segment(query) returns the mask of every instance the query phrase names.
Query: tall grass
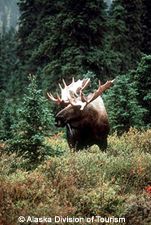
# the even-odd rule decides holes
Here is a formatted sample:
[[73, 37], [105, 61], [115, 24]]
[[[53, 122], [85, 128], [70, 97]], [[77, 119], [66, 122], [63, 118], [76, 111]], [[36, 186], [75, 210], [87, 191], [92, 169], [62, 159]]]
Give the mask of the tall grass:
[[[120, 137], [115, 134], [109, 137], [109, 146], [106, 153], [102, 152], [95, 145], [87, 150], [76, 152], [70, 151], [64, 139], [60, 136], [47, 140], [51, 146], [55, 148], [55, 151], [62, 152], [56, 157], [50, 157], [35, 169], [30, 171], [26, 170], [27, 161], [21, 157], [17, 158], [15, 154], [7, 155], [2, 151], [0, 163], [1, 170], [0, 179], [0, 213], [1, 219], [0, 224], [5, 225], [14, 225], [19, 224], [16, 219], [20, 216], [31, 216], [40, 217], [44, 216], [53, 218], [57, 215], [64, 217], [68, 216], [73, 217], [90, 217], [94, 216], [111, 217], [126, 217], [126, 224], [151, 225], [151, 193], [149, 188], [151, 184], [151, 130], [140, 132], [132, 128], [129, 132]], [[61, 222], [58, 224], [70, 224]], [[82, 224], [73, 222], [72, 224]], [[30, 222], [24, 224], [33, 224]]]

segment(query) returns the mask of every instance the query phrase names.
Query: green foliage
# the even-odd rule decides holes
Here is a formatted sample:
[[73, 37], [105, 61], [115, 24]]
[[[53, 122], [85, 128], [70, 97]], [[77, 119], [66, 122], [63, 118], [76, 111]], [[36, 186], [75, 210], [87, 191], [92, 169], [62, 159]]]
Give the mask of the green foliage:
[[107, 74], [116, 75], [120, 72], [124, 71], [130, 66], [128, 62], [130, 59], [129, 49], [126, 47], [128, 46], [127, 33], [126, 23], [124, 19], [124, 15], [125, 11], [123, 6], [122, 6], [121, 2], [114, 1], [111, 8], [108, 21], [108, 31], [105, 40], [105, 45], [104, 52], [105, 50], [104, 58], [104, 62], [105, 66], [104, 71]]
[[45, 142], [45, 137], [49, 134], [53, 127], [53, 121], [51, 112], [49, 108], [48, 107], [46, 99], [43, 97], [41, 91], [37, 89], [37, 85], [36, 82], [35, 77], [30, 77], [30, 82], [31, 82], [23, 99], [22, 106], [19, 107], [18, 112], [18, 120], [16, 123], [12, 128], [13, 136], [13, 138], [8, 141], [8, 150], [10, 151], [14, 151], [23, 156], [30, 159], [31, 162], [35, 162], [39, 161], [43, 159], [45, 155], [47, 155], [50, 150], [50, 149]]
[[150, 119], [151, 117], [151, 88], [150, 90], [151, 82], [150, 74], [151, 72], [151, 55], [147, 56], [143, 56], [141, 61], [137, 66], [136, 70], [131, 71], [125, 75], [120, 76], [116, 78], [115, 85], [109, 90], [105, 96], [105, 100], [107, 107], [111, 123], [112, 131], [116, 131], [119, 133], [128, 130], [131, 126], [139, 128], [149, 128], [151, 125]]
[[115, 85], [109, 90], [105, 96], [105, 100], [110, 120], [111, 127], [112, 131], [116, 131], [119, 133], [126, 131], [128, 131], [131, 126], [134, 127], [140, 128], [144, 126], [143, 116], [144, 112], [146, 112], [144, 108], [140, 105], [137, 99], [138, 94], [138, 89], [136, 83], [133, 78], [134, 75], [132, 71], [131, 73], [117, 77], [116, 78]]
[[[85, 217], [94, 215], [109, 216], [126, 216], [126, 225], [135, 224], [136, 219], [139, 224], [150, 225], [151, 211], [150, 194], [145, 187], [150, 186], [151, 168], [151, 130], [141, 132], [130, 127], [145, 128], [150, 127], [151, 109], [151, 55], [145, 55], [139, 63], [142, 53], [151, 54], [150, 33], [151, 25], [150, 0], [117, 0], [113, 1], [112, 7], [107, 11], [103, 0], [89, 0], [83, 1], [67, 0], [63, 1], [20, 0], [19, 5], [21, 13], [17, 38], [13, 30], [0, 37], [0, 137], [3, 141], [10, 140], [0, 143], [1, 156], [0, 163], [1, 170], [0, 179], [1, 187], [0, 210], [2, 218], [1, 224], [16, 224], [18, 215], [31, 215], [39, 217], [45, 215], [53, 217], [57, 215], [66, 216]], [[116, 132], [109, 137], [109, 146], [106, 153], [100, 152], [95, 145], [87, 151], [77, 152], [70, 152], [62, 133], [52, 135], [54, 130], [51, 110], [38, 87], [45, 90], [49, 87], [54, 92], [58, 82], [63, 78], [68, 82], [72, 76], [80, 79], [89, 77], [93, 83], [90, 89], [95, 90], [97, 78], [104, 82], [108, 79], [116, 77], [115, 85], [104, 96], [110, 119], [111, 129]], [[23, 98], [22, 95], [28, 82], [27, 76], [29, 72], [37, 75], [37, 80], [33, 77]], [[125, 131], [129, 131], [119, 137], [118, 135]], [[8, 149], [9, 155], [3, 152]], [[36, 164], [45, 159], [42, 164]]]
[[59, 1], [38, 1], [29, 1], [27, 0], [18, 2], [22, 13], [20, 19], [21, 25], [19, 31], [19, 37], [20, 43], [18, 47], [19, 49], [19, 54], [21, 61], [25, 63], [27, 72], [34, 72], [41, 71], [43, 87], [46, 88], [55, 88], [54, 86], [62, 77], [69, 81], [73, 75], [78, 77], [82, 74], [89, 70], [95, 72], [99, 77], [102, 66], [101, 60], [103, 52], [103, 41], [106, 29], [106, 14], [104, 0], [90, 1], [72, 1], [68, 0], [63, 2]]
[[111, 8], [109, 12], [109, 17], [107, 21], [108, 23], [108, 31], [105, 37], [105, 45], [104, 50], [105, 54], [103, 54], [104, 62], [104, 73], [113, 77], [119, 73], [125, 73], [130, 69], [135, 68], [137, 63], [141, 57], [141, 47], [143, 40], [142, 28], [143, 26], [141, 19], [143, 11], [143, 5], [142, 1], [136, 0], [133, 1], [129, 0], [125, 2], [124, 0], [117, 0], [113, 2]]
[[6, 90], [7, 86], [8, 88], [8, 83], [10, 78], [12, 74], [12, 70], [16, 69], [15, 68], [16, 62], [16, 58], [15, 45], [16, 47], [15, 38], [15, 34], [14, 30], [10, 30], [10, 32], [9, 33], [2, 36], [0, 36], [0, 71], [0, 90]]
[[142, 19], [143, 28], [142, 26], [143, 30], [142, 28], [143, 37], [142, 48], [143, 53], [147, 54], [151, 54], [151, 41], [150, 43], [151, 37], [151, 2], [147, 0], [143, 0], [143, 12], [141, 20]]
[[98, 79], [96, 78], [96, 74], [91, 71], [87, 71], [87, 73], [83, 74], [82, 78], [83, 76], [83, 79], [85, 79], [89, 78], [91, 82], [90, 85], [91, 86], [87, 86], [89, 87], [84, 91], [86, 91], [90, 93], [90, 91], [93, 92], [96, 88], [96, 87], [98, 84]]
[[4, 91], [3, 89], [0, 93], [0, 107], [1, 105], [0, 110], [0, 119], [2, 114], [2, 113], [4, 109], [5, 104], [4, 104], [6, 100], [7, 96], [5, 89]]
[[4, 109], [1, 115], [0, 126], [0, 140], [6, 141], [7, 140], [11, 138], [12, 136], [12, 131], [11, 127], [14, 122], [14, 110], [15, 110], [12, 105], [12, 102], [6, 102], [4, 108]]
[[[63, 77], [68, 83], [74, 75], [77, 78], [86, 77], [90, 77], [92, 81], [92, 85], [89, 89], [95, 89], [97, 78], [103, 82], [118, 75], [117, 80], [122, 80], [120, 85], [117, 81], [120, 98], [119, 103], [116, 104], [117, 108], [112, 108], [109, 99], [109, 113], [111, 113], [111, 123], [113, 126], [113, 130], [127, 130], [130, 125], [139, 127], [144, 124], [150, 126], [150, 96], [149, 87], [150, 83], [148, 74], [149, 72], [149, 58], [144, 59], [137, 70], [136, 74], [129, 72], [132, 68], [136, 70], [136, 66], [140, 59], [143, 52], [149, 53], [150, 46], [149, 42], [150, 32], [149, 23], [150, 25], [150, 3], [144, 0], [127, 1], [121, 0], [113, 1], [112, 5], [107, 12], [104, 0], [90, 1], [71, 1], [69, 0], [61, 2], [60, 0], [54, 1], [38, 1], [40, 0], [31, 1], [27, 0], [18, 2], [21, 14], [19, 22], [19, 29], [16, 36], [13, 30], [0, 37], [0, 80], [1, 90], [7, 92], [6, 101], [13, 101], [13, 104], [18, 104], [19, 100], [24, 92], [24, 87], [28, 84], [27, 75], [30, 71], [33, 75], [36, 71], [37, 77], [37, 83], [39, 88], [44, 90], [49, 89], [56, 91], [56, 85]], [[129, 87], [125, 94], [122, 86], [133, 82], [134, 78], [136, 82], [133, 87]], [[3, 104], [1, 108], [1, 116], [4, 109]], [[145, 89], [142, 84], [143, 82], [145, 78]], [[142, 125], [140, 122], [142, 118], [144, 113]], [[123, 73], [127, 75], [120, 78]], [[148, 62], [148, 69], [145, 67]]]
[[16, 35], [15, 30], [11, 29], [9, 32], [4, 35], [0, 37], [0, 93], [4, 91], [5, 93], [6, 91], [6, 99], [10, 99], [14, 101], [20, 97], [24, 92], [24, 87], [27, 83], [27, 76], [23, 75], [23, 68], [17, 56], [17, 46]]
[[145, 55], [142, 59], [134, 73], [134, 81], [135, 81], [137, 85], [138, 93], [137, 98], [139, 103], [146, 111], [144, 114], [143, 120], [144, 120], [146, 126], [150, 127], [151, 125], [151, 119], [150, 121], [151, 115], [151, 79], [151, 75], [150, 77], [151, 71], [151, 55]]
[[[95, 146], [86, 151], [76, 152], [70, 152], [61, 138], [57, 139], [53, 138], [49, 141], [55, 144], [54, 140], [58, 143], [58, 147], [65, 148], [65, 155], [58, 157], [51, 157], [43, 162], [35, 169], [27, 172], [21, 165], [24, 159], [13, 154], [7, 155], [3, 153], [1, 156], [0, 165], [1, 169], [0, 180], [1, 184], [0, 191], [2, 193], [0, 201], [0, 209], [2, 217], [2, 224], [10, 224], [15, 225], [19, 214], [26, 217], [30, 215], [37, 217], [41, 217], [48, 214], [51, 217], [57, 216], [67, 217], [88, 217], [101, 215], [103, 217], [126, 217], [126, 225], [133, 224], [137, 220], [141, 224], [150, 225], [151, 205], [150, 192], [148, 192], [146, 187], [150, 187], [151, 165], [151, 142], [149, 141], [151, 137], [151, 130], [140, 132], [132, 128], [129, 132], [119, 137], [115, 134], [109, 137], [109, 145], [107, 153], [102, 152]], [[80, 225], [82, 223], [71, 223]], [[14, 170], [14, 163], [16, 167]]]

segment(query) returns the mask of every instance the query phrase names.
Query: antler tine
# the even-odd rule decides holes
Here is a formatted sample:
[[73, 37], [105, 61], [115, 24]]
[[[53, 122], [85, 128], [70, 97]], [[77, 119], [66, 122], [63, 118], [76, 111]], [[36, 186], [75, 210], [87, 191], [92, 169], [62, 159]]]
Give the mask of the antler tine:
[[62, 90], [63, 89], [60, 83], [59, 84], [59, 88]]
[[48, 98], [56, 102], [57, 100], [52, 94], [47, 92], [47, 94]]
[[83, 90], [88, 86], [90, 82], [90, 78], [86, 78], [88, 79], [82, 80], [85, 82], [82, 88], [80, 89]]
[[62, 79], [64, 86], [67, 87], [67, 86], [64, 79]]
[[47, 92], [47, 95], [49, 99], [57, 103], [58, 104], [60, 104], [62, 101], [59, 95], [60, 94], [57, 94], [57, 98], [55, 98], [52, 94]]
[[62, 101], [58, 93], [57, 92], [57, 97], [60, 102]]
[[90, 82], [90, 80], [89, 78], [81, 80], [76, 81], [75, 83], [74, 78], [73, 76], [72, 78], [72, 82], [71, 84], [67, 86], [64, 79], [62, 79], [64, 85], [64, 89], [59, 82], [59, 86], [61, 90], [61, 99], [58, 93], [56, 99], [51, 93], [47, 93], [48, 98], [57, 103], [58, 104], [63, 104], [63, 103], [68, 105], [69, 104], [73, 106], [80, 106], [80, 110], [83, 110], [85, 107], [87, 105], [94, 100], [99, 96], [106, 90], [109, 89], [115, 80], [115, 79], [107, 81], [105, 84], [101, 85], [101, 83], [99, 80], [99, 86], [97, 90], [93, 93], [92, 93], [87, 96], [83, 93], [83, 90], [87, 87]]
[[107, 81], [104, 85], [101, 85], [98, 90], [98, 92], [100, 88], [100, 93], [101, 91], [100, 95], [102, 93], [107, 89], [109, 89], [115, 80], [114, 78], [113, 80], [111, 80]]
[[100, 79], [99, 82], [99, 86], [98, 90], [95, 91], [92, 96], [87, 102], [87, 104], [88, 104], [94, 100], [99, 96], [107, 89], [109, 89], [115, 80], [115, 79], [108, 81], [103, 85], [101, 85]]
[[80, 95], [82, 102], [84, 102], [88, 103], [88, 102], [83, 92], [81, 91], [80, 90]]
[[72, 83], [76, 82], [75, 81], [73, 76], [72, 79]]
[[[76, 99], [73, 99], [73, 98], [72, 99], [69, 96], [68, 99], [70, 104], [73, 106], [80, 106], [80, 110], [83, 110], [84, 108], [87, 105], [87, 102], [85, 101], [83, 102], [79, 100]], [[75, 102], [74, 100], [76, 100]], [[73, 99], [73, 100], [72, 99]]]
[[101, 85], [101, 81], [99, 79], [99, 87]]

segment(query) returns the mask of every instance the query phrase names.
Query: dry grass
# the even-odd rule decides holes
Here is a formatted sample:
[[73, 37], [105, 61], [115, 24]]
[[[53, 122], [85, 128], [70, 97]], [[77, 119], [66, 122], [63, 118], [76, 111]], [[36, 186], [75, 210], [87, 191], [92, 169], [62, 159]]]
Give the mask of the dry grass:
[[[1, 169], [0, 182], [0, 212], [1, 220], [0, 224], [5, 225], [16, 225], [18, 217], [22, 215], [26, 217], [30, 215], [39, 217], [42, 216], [53, 217], [57, 215], [63, 216], [88, 217], [99, 215], [107, 217], [112, 216], [122, 216], [126, 217], [126, 224], [151, 225], [149, 219], [151, 215], [151, 194], [149, 190], [151, 183], [151, 130], [144, 132], [139, 132], [132, 128], [128, 133], [120, 137], [115, 134], [109, 137], [109, 145], [107, 153], [100, 152], [95, 145], [87, 151], [75, 152], [71, 152], [61, 134], [55, 138], [51, 138], [48, 142], [59, 151], [64, 152], [62, 156], [54, 157], [50, 157], [35, 169], [31, 171], [26, 170], [27, 161], [21, 158], [19, 158], [14, 154], [8, 156], [4, 152], [1, 156], [0, 165]], [[68, 223], [58, 223], [61, 224], [70, 224]]]

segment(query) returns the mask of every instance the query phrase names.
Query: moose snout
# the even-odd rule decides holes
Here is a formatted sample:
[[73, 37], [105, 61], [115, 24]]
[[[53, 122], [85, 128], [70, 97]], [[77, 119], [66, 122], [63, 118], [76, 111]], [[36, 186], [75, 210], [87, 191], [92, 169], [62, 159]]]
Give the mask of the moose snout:
[[55, 119], [55, 126], [60, 127], [64, 127], [65, 126], [65, 122], [63, 117], [61, 116], [56, 116]]

